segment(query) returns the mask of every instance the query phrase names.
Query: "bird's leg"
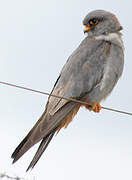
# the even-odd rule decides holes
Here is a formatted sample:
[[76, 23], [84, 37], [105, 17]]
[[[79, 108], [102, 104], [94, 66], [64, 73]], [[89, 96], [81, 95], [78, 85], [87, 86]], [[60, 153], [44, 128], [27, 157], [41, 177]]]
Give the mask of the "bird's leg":
[[101, 108], [101, 105], [99, 103], [95, 102], [93, 103], [91, 104], [93, 105], [85, 105], [85, 106], [88, 110], [96, 112], [100, 112]]

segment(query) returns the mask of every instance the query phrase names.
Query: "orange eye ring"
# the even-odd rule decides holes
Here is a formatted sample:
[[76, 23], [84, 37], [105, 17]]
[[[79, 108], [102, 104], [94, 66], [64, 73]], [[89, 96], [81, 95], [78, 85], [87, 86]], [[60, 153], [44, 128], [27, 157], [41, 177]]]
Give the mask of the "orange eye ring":
[[98, 24], [98, 19], [94, 19], [96, 18], [92, 19], [89, 21], [89, 25], [92, 25], [90, 26]]

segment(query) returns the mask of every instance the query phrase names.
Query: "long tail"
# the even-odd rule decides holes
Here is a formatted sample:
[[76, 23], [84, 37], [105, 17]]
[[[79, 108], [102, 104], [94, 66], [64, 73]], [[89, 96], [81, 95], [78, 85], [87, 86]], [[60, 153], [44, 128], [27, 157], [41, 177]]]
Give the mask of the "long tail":
[[[44, 113], [41, 117], [28, 134], [18, 146], [13, 153], [11, 157], [13, 158], [13, 163], [14, 163], [27, 151], [34, 145], [41, 140], [43, 140], [42, 141], [36, 153], [27, 170], [27, 171], [31, 168], [33, 168], [40, 158], [42, 154], [45, 150], [53, 137], [55, 133], [58, 129], [57, 129], [63, 120], [68, 117], [69, 114], [71, 115], [69, 117], [72, 118], [79, 108], [76, 108], [77, 107], [77, 103], [73, 102], [69, 102], [66, 104], [61, 108], [52, 116], [50, 116]], [[70, 123], [69, 119], [68, 120]], [[76, 109], [76, 111], [74, 110]]]
[[53, 131], [47, 138], [43, 138], [43, 140], [42, 140], [40, 145], [39, 146], [39, 147], [32, 160], [26, 171], [30, 170], [28, 169], [33, 169], [36, 164], [45, 150], [53, 137], [55, 133], [55, 131]]

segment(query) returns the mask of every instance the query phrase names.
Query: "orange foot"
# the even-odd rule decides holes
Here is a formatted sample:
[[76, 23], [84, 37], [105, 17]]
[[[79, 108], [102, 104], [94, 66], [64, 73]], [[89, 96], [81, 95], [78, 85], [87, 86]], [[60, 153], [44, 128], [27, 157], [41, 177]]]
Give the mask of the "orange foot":
[[92, 105], [87, 107], [91, 112], [93, 110], [95, 112], [100, 112], [101, 108], [101, 105], [98, 103], [93, 103]]

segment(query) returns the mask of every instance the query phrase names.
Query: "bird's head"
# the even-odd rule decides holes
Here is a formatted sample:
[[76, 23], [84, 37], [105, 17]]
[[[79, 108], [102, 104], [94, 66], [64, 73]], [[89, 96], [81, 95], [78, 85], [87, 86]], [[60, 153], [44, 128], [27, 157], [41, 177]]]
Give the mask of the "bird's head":
[[93, 36], [106, 35], [110, 33], [113, 33], [118, 32], [123, 29], [115, 15], [109, 12], [102, 10], [96, 10], [91, 12], [84, 18], [83, 22], [84, 28], [84, 33], [88, 33], [89, 36]]

